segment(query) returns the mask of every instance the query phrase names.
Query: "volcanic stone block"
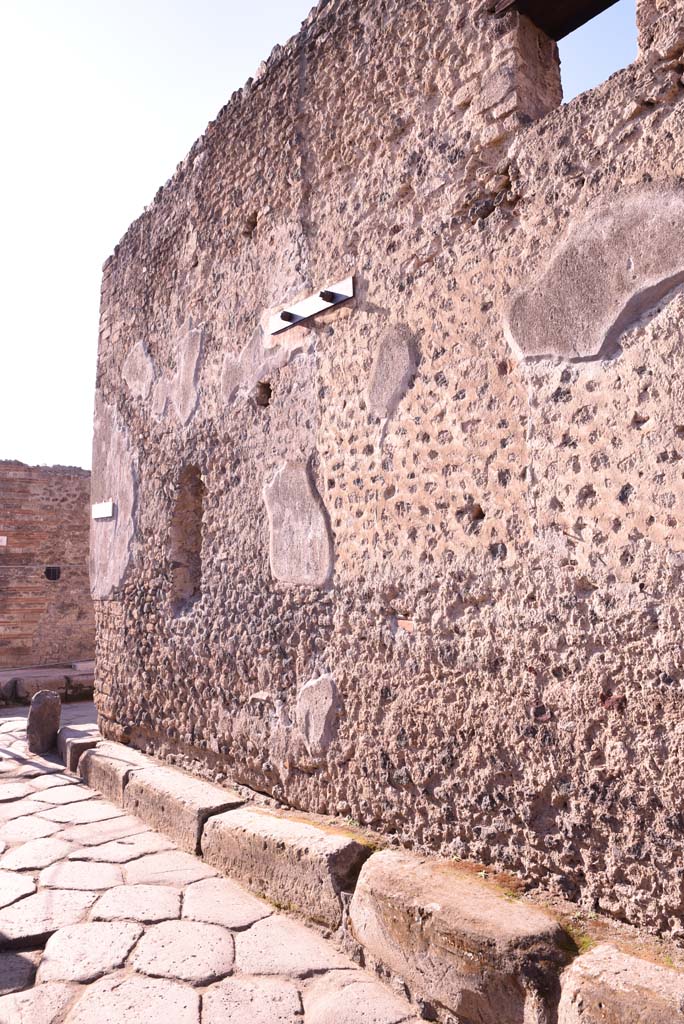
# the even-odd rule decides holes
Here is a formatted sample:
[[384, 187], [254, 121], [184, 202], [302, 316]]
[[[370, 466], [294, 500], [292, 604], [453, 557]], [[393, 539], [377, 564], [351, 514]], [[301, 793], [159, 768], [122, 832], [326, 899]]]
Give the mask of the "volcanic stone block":
[[65, 726], [59, 729], [57, 740], [57, 747], [59, 755], [69, 772], [76, 773], [81, 755], [87, 750], [94, 748], [101, 739], [98, 733], [94, 735], [79, 728]]
[[299, 727], [304, 737], [309, 754], [315, 757], [322, 757], [328, 749], [335, 734], [340, 704], [339, 694], [333, 676], [328, 674], [308, 681], [302, 688], [297, 697], [296, 714]]
[[571, 942], [557, 922], [539, 909], [507, 899], [495, 889], [450, 862], [421, 858], [403, 852], [383, 851], [372, 856], [364, 865], [351, 903], [350, 922], [353, 935], [375, 959], [405, 979], [416, 996], [447, 1008], [460, 1020], [476, 1020], [482, 1024], [516, 1024], [553, 1005], [558, 996], [558, 974], [567, 959]]
[[623, 953], [609, 944], [602, 944], [574, 961], [562, 976], [562, 992], [558, 1017], [559, 1024], [658, 1024], [671, 1024], [675, 1021], [684, 1019], [684, 974]]
[[139, 751], [116, 743], [102, 742], [96, 747], [83, 753], [78, 764], [78, 772], [81, 778], [87, 785], [96, 790], [109, 800], [123, 806], [125, 786], [132, 771], [140, 771], [157, 765]]
[[178, 846], [190, 853], [199, 853], [203, 826], [209, 817], [239, 806], [244, 803], [244, 799], [235, 791], [210, 784], [170, 768], [151, 768], [131, 776], [124, 790], [124, 807], [154, 828], [164, 832], [171, 837]]
[[32, 699], [27, 722], [27, 745], [30, 752], [40, 754], [46, 753], [56, 746], [61, 714], [61, 701], [58, 694], [47, 690], [39, 690]]
[[362, 865], [371, 852], [370, 848], [344, 834], [306, 822], [258, 809], [244, 808], [210, 818], [204, 829], [201, 846], [204, 859], [223, 873], [242, 881], [258, 894], [332, 928], [338, 928], [342, 915], [341, 892], [352, 890]]

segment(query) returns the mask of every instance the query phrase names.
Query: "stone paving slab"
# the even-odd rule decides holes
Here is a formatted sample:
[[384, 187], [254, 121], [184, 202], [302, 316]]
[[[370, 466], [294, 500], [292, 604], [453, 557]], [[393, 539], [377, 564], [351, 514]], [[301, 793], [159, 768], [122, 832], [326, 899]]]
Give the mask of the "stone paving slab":
[[185, 985], [171, 980], [151, 978], [133, 974], [119, 977], [115, 974], [107, 976], [89, 987], [67, 1016], [65, 1024], [138, 1024], [199, 1024], [200, 998], [196, 991]]
[[0, 858], [0, 869], [19, 871], [43, 869], [65, 857], [73, 849], [70, 844], [57, 837], [52, 836], [28, 841], [9, 851]]
[[0, 954], [0, 996], [23, 990], [31, 986], [35, 977], [36, 969], [42, 954], [40, 950], [14, 951]]
[[0, 1024], [56, 1024], [63, 1019], [64, 1011], [77, 995], [78, 986], [59, 983], [48, 983], [0, 999]]
[[3, 842], [13, 844], [26, 842], [36, 839], [47, 838], [61, 830], [61, 824], [42, 819], [35, 815], [26, 815], [11, 820], [0, 827], [0, 838]]
[[156, 977], [179, 979], [195, 986], [207, 985], [229, 974], [233, 967], [235, 956], [234, 938], [229, 930], [217, 925], [181, 920], [164, 922], [150, 927], [138, 945], [131, 962], [136, 971]]
[[82, 860], [97, 861], [121, 864], [137, 859], [145, 855], [173, 849], [173, 845], [167, 837], [152, 831], [148, 831], [106, 842], [101, 845], [92, 845], [76, 850], [69, 854], [68, 860]]
[[281, 979], [263, 978], [229, 978], [211, 987], [204, 993], [202, 1007], [202, 1024], [269, 1024], [301, 1024], [303, 1013], [301, 995], [293, 983]]
[[[181, 901], [182, 889], [158, 884], [156, 885], [126, 885], [115, 887], [107, 891], [98, 899], [91, 912], [91, 919], [96, 920], [131, 920], [149, 924], [180, 918], [181, 912]], [[192, 887], [186, 889], [186, 903], [188, 894]]]
[[123, 875], [121, 867], [116, 864], [96, 862], [72, 862], [65, 859], [53, 864], [40, 873], [39, 882], [42, 887], [64, 890], [83, 890], [96, 891], [108, 889], [123, 884]]
[[80, 891], [42, 891], [27, 897], [0, 911], [0, 947], [12, 946], [20, 943], [26, 946], [32, 943], [39, 944], [59, 929], [80, 922], [96, 898], [97, 893]]
[[149, 832], [149, 828], [138, 819], [121, 813], [111, 805], [99, 801], [95, 801], [86, 806], [95, 807], [101, 807], [104, 813], [109, 808], [115, 813], [112, 817], [92, 822], [83, 822], [71, 826], [62, 822], [63, 831], [59, 835], [64, 839], [80, 847], [97, 846], [110, 842], [143, 833]]
[[124, 866], [124, 877], [127, 884], [150, 884], [159, 883], [164, 884], [187, 885], [204, 878], [216, 876], [217, 872], [197, 858], [181, 851], [173, 850], [172, 851], [145, 856]]
[[[315, 980], [305, 995], [306, 1024], [328, 1024], [331, 1020], [338, 1024], [402, 1024], [409, 1021], [409, 1009], [405, 1001], [395, 996], [384, 986], [358, 972], [334, 972]], [[411, 1013], [410, 1020], [418, 1024], [417, 1018]]]
[[236, 930], [242, 930], [273, 913], [273, 906], [251, 895], [234, 882], [221, 878], [210, 878], [188, 885], [185, 890], [183, 904], [183, 918], [191, 920], [217, 924]]
[[8, 906], [20, 899], [36, 892], [36, 886], [32, 877], [27, 875], [19, 874], [13, 871], [4, 870], [0, 870], [0, 909]]
[[86, 801], [81, 801], [64, 806], [54, 806], [44, 805], [38, 812], [40, 816], [48, 820], [71, 825], [80, 824], [87, 824], [124, 816], [122, 811], [111, 803], [93, 798]]
[[242, 973], [256, 975], [284, 975], [299, 977], [341, 968], [352, 967], [351, 963], [328, 942], [300, 922], [281, 916], [274, 916], [257, 922], [248, 930], [236, 933], [236, 967]]
[[129, 922], [88, 922], [61, 929], [49, 939], [44, 950], [36, 979], [40, 983], [48, 981], [72, 981], [82, 983], [92, 981], [123, 966], [129, 954], [143, 933], [142, 926]]

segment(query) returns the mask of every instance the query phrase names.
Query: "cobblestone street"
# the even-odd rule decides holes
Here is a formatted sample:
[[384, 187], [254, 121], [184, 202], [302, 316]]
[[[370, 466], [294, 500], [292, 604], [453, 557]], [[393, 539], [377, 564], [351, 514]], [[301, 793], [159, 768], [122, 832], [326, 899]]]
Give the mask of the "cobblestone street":
[[[202, 860], [177, 849], [170, 840], [108, 802], [65, 771], [59, 760], [28, 754], [25, 742], [26, 710], [10, 709], [0, 715], [0, 1024], [266, 1024], [394, 1024], [415, 1020], [415, 1009], [344, 956], [330, 941], [219, 875]], [[92, 704], [65, 705], [62, 723], [87, 732], [94, 719]]]

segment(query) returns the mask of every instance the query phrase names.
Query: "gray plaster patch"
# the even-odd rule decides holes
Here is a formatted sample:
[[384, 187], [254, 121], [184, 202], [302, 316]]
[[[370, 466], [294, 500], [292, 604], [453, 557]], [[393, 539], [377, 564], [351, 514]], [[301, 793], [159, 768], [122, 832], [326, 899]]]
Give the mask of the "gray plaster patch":
[[565, 239], [556, 247], [547, 270], [534, 285], [521, 291], [513, 300], [506, 324], [507, 340], [519, 358], [554, 356], [578, 360], [611, 358], [620, 353], [619, 339], [622, 334], [684, 282], [684, 248], [681, 243], [684, 230], [684, 193], [666, 188], [642, 188], [637, 191], [595, 204], [581, 222], [571, 227]]
[[296, 708], [296, 720], [305, 741], [309, 754], [314, 757], [319, 757], [325, 754], [334, 737], [339, 713], [339, 695], [333, 675], [327, 674], [307, 682], [298, 694]]
[[96, 520], [91, 523], [90, 544], [90, 571], [91, 593], [95, 600], [106, 600], [111, 598], [114, 590], [121, 585], [131, 562], [136, 530], [136, 508], [138, 483], [137, 460], [131, 449], [127, 431], [115, 408], [105, 404], [100, 394], [96, 396], [91, 487], [91, 501], [97, 503], [112, 500], [114, 513], [111, 519]]
[[333, 552], [327, 517], [308, 466], [304, 464], [287, 462], [283, 464], [263, 490], [270, 524], [270, 561], [272, 574], [275, 579], [290, 585], [324, 586], [329, 580], [333, 566]]
[[147, 399], [151, 391], [155, 376], [154, 364], [142, 341], [140, 341], [129, 351], [122, 368], [122, 377], [132, 395], [140, 398]]
[[191, 320], [188, 328], [181, 336], [176, 347], [176, 369], [174, 375], [165, 374], [157, 380], [152, 395], [152, 414], [159, 421], [165, 417], [171, 407], [182, 424], [187, 425], [197, 408], [199, 397], [198, 384], [204, 345], [204, 330], [203, 326], [193, 327]]
[[382, 419], [389, 418], [395, 410], [406, 392], [416, 371], [417, 361], [415, 338], [406, 325], [395, 324], [385, 330], [378, 341], [368, 385], [368, 403], [370, 411]]
[[171, 393], [171, 398], [181, 423], [187, 424], [197, 407], [198, 395], [198, 376], [203, 346], [203, 329], [190, 326], [187, 332], [180, 342], [178, 356], [178, 368], [174, 384]]

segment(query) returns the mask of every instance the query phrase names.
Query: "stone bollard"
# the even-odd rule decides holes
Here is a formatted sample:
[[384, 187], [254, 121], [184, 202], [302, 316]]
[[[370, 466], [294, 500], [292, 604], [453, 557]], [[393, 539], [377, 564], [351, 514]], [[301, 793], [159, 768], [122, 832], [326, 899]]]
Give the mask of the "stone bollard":
[[61, 701], [59, 695], [53, 691], [41, 690], [32, 697], [28, 715], [27, 728], [27, 744], [30, 752], [38, 754], [44, 754], [56, 747], [61, 714]]

